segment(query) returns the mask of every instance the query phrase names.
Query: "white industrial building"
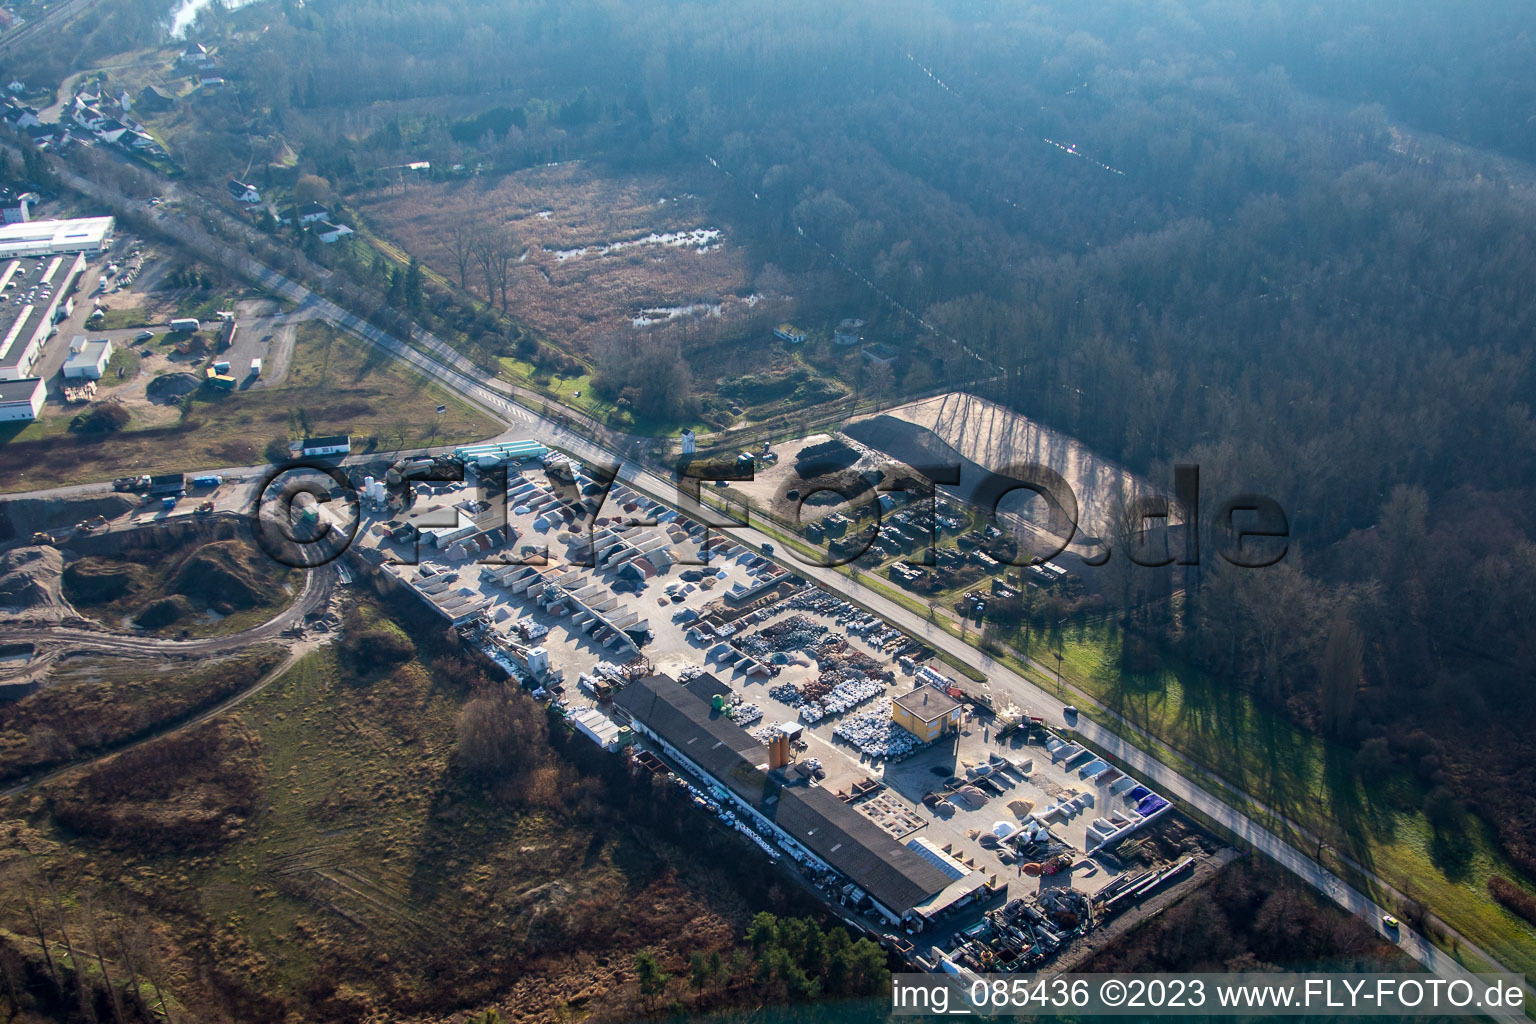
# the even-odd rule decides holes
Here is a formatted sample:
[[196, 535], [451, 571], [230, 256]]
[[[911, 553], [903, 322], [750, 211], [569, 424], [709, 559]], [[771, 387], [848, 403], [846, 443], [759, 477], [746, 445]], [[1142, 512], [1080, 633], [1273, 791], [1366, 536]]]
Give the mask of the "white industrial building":
[[60, 220], [41, 220], [0, 225], [0, 259], [82, 252], [103, 251], [110, 245], [115, 222], [113, 217], [97, 217]]
[[67, 379], [81, 379], [100, 380], [113, 353], [113, 343], [108, 339], [91, 341], [82, 336], [77, 336], [71, 346], [71, 354], [62, 367], [63, 376]]
[[34, 421], [40, 413], [46, 397], [46, 389], [43, 379], [34, 377], [16, 380], [0, 380], [0, 421]]
[[619, 748], [622, 730], [619, 726], [601, 712], [594, 708], [577, 708], [569, 714], [567, 720], [579, 731], [605, 750], [614, 751]]
[[[0, 321], [0, 380], [17, 380], [29, 377], [42, 351], [43, 345], [68, 308], [67, 297], [84, 266], [84, 254], [75, 254], [72, 258], [67, 254], [33, 260], [22, 258], [10, 259], [0, 271]], [[40, 222], [0, 227], [0, 234], [15, 228], [31, 227]]]
[[301, 447], [301, 454], [305, 457], [327, 456], [338, 454], [346, 454], [350, 452], [350, 439], [348, 435], [336, 435], [324, 437], [304, 438]]

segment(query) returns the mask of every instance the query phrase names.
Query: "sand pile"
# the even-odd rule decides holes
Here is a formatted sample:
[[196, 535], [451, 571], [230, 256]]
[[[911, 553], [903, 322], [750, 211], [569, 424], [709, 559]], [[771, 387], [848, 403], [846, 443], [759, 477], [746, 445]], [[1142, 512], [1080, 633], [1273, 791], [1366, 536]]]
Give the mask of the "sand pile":
[[74, 526], [78, 522], [93, 519], [98, 516], [114, 519], [132, 510], [138, 503], [135, 495], [116, 493], [109, 493], [79, 498], [13, 499], [0, 502], [0, 539], [15, 539], [29, 540], [35, 532]]
[[0, 616], [17, 620], [36, 620], [54, 622], [74, 616], [75, 612], [62, 595], [61, 578], [64, 563], [62, 553], [52, 547], [24, 547], [15, 549], [0, 557]]

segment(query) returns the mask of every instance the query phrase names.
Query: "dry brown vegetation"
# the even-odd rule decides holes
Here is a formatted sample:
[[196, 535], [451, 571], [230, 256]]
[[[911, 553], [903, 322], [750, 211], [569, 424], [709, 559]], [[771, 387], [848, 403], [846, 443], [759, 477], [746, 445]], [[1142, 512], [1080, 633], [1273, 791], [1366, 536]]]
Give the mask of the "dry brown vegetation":
[[[128, 473], [162, 473], [261, 463], [266, 445], [275, 439], [283, 443], [301, 431], [296, 424], [298, 413], [306, 415], [311, 433], [348, 433], [359, 438], [373, 438], [379, 447], [414, 447], [481, 439], [498, 432], [497, 422], [450, 396], [415, 372], [322, 322], [308, 321], [298, 325], [292, 365], [280, 385], [231, 393], [196, 391], [190, 411], [172, 424], [135, 426], [110, 434], [70, 434], [65, 428], [68, 417], [54, 417], [31, 424], [4, 424], [0, 435], [0, 488], [15, 491], [110, 479]], [[448, 412], [438, 417], [433, 410], [444, 403]]]
[[1526, 891], [1502, 876], [1492, 874], [1487, 881], [1487, 887], [1491, 896], [1504, 907], [1531, 924], [1536, 925], [1536, 898]]
[[0, 705], [0, 782], [12, 780], [110, 750], [186, 718], [254, 684], [281, 661], [284, 653], [276, 647], [253, 648], [233, 658], [204, 663], [191, 670], [185, 664], [159, 665], [136, 659], [84, 658], [53, 665], [44, 688], [15, 702]]
[[227, 539], [149, 554], [141, 549], [129, 557], [85, 556], [70, 563], [63, 571], [64, 594], [75, 608], [115, 628], [129, 622], [142, 628], [162, 631], [174, 628], [191, 628], [200, 633], [232, 633], [269, 618], [290, 602], [298, 584], [296, 574], [263, 555], [244, 539]]
[[84, 772], [79, 779], [49, 789], [54, 821], [70, 832], [140, 851], [161, 850], [182, 852], [217, 845], [234, 836], [251, 811], [262, 785], [258, 737], [232, 716], [189, 729], [130, 750]]
[[[683, 975], [692, 952], [719, 950], [729, 962], [754, 909], [808, 910], [734, 834], [707, 828], [676, 786], [630, 775], [627, 765], [546, 719], [543, 709], [522, 693], [506, 694], [437, 630], [413, 621], [405, 658], [358, 661], [358, 648], [331, 647], [313, 654], [235, 713], [59, 782], [0, 821], [1, 848], [32, 851], [24, 870], [0, 854], [0, 869], [40, 903], [101, 898], [116, 920], [147, 920], [160, 937], [157, 954], [175, 1020], [448, 1022], [495, 1005], [506, 1020], [632, 1019], [638, 1001], [636, 953], [648, 949], [674, 978]], [[458, 743], [465, 707], [496, 707], [492, 730], [520, 740], [504, 754], [505, 774], [488, 778], [469, 771]], [[400, 629], [366, 599], [345, 617], [348, 628], [379, 637]], [[133, 829], [162, 831], [173, 843], [119, 843]], [[24, 906], [0, 911], [0, 926], [24, 935]], [[79, 920], [62, 911], [48, 921]]]
[[[529, 169], [496, 179], [418, 185], [406, 191], [377, 191], [355, 198], [358, 209], [380, 235], [396, 243], [456, 285], [460, 284], [460, 262], [455, 253], [454, 226], [469, 224], [510, 231], [527, 256], [513, 266], [509, 284], [509, 313], [573, 351], [590, 353], [594, 342], [606, 334], [631, 329], [632, 320], [647, 308], [723, 303], [726, 323], [753, 311], [741, 298], [749, 291], [744, 253], [731, 242], [728, 227], [717, 220], [707, 202], [688, 191], [704, 184], [658, 173], [609, 175], [579, 163]], [[635, 245], [605, 255], [591, 250], [608, 244], [698, 228], [724, 230], [719, 246], [705, 252], [659, 244]], [[471, 258], [464, 263], [464, 282], [480, 298], [491, 299], [483, 269]], [[590, 247], [586, 254], [560, 260], [555, 252]], [[707, 324], [720, 318], [700, 315], [691, 319]]]
[[1375, 934], [1363, 922], [1326, 903], [1275, 866], [1249, 858], [1228, 865], [1209, 884], [1190, 893], [1172, 907], [1142, 923], [1098, 953], [1079, 969], [1097, 972], [1204, 971], [1254, 971], [1295, 969], [1326, 962], [1332, 970], [1402, 970], [1411, 964], [1407, 956]]

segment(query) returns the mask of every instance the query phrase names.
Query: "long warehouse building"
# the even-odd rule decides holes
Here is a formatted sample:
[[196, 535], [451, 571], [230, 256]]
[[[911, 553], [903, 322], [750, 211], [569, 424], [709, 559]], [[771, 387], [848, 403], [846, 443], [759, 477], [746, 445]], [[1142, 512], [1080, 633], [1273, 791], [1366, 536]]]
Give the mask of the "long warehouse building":
[[801, 863], [815, 870], [836, 872], [863, 892], [886, 922], [920, 927], [947, 909], [969, 901], [987, 884], [982, 873], [970, 870], [958, 878], [892, 837], [855, 809], [792, 771], [767, 769], [767, 747], [712, 707], [712, 695], [730, 693], [728, 686], [707, 673], [684, 685], [662, 674], [631, 683], [615, 696], [615, 704], [632, 718], [636, 732], [658, 744], [663, 752], [688, 770], [714, 784], [718, 794]]
[[113, 217], [96, 217], [22, 222], [0, 225], [0, 259], [57, 255], [66, 253], [103, 251], [110, 246], [115, 223]]
[[85, 264], [83, 253], [66, 254], [47, 257], [0, 260], [0, 380], [15, 380], [28, 378], [57, 322], [66, 318], [72, 310], [71, 292]]

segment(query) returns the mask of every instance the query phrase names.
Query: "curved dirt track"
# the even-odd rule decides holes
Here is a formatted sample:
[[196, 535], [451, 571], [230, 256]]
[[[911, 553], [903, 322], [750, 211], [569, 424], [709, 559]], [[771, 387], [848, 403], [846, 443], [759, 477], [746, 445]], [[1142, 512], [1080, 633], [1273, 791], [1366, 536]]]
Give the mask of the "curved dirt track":
[[[166, 655], [214, 657], [232, 654], [255, 643], [273, 639], [313, 611], [325, 606], [333, 591], [336, 578], [334, 567], [326, 566], [306, 574], [304, 588], [293, 604], [267, 622], [230, 636], [193, 640], [178, 640], [130, 636], [70, 627], [42, 627], [7, 630], [9, 642], [30, 641], [44, 654], [44, 644], [54, 648], [68, 644], [71, 650], [131, 656]], [[305, 654], [318, 645], [313, 641], [292, 642], [287, 657], [247, 688], [186, 719], [89, 758], [60, 767], [0, 790], [0, 800], [6, 800], [66, 775], [87, 768], [135, 748], [211, 720], [255, 696], [290, 669]]]

